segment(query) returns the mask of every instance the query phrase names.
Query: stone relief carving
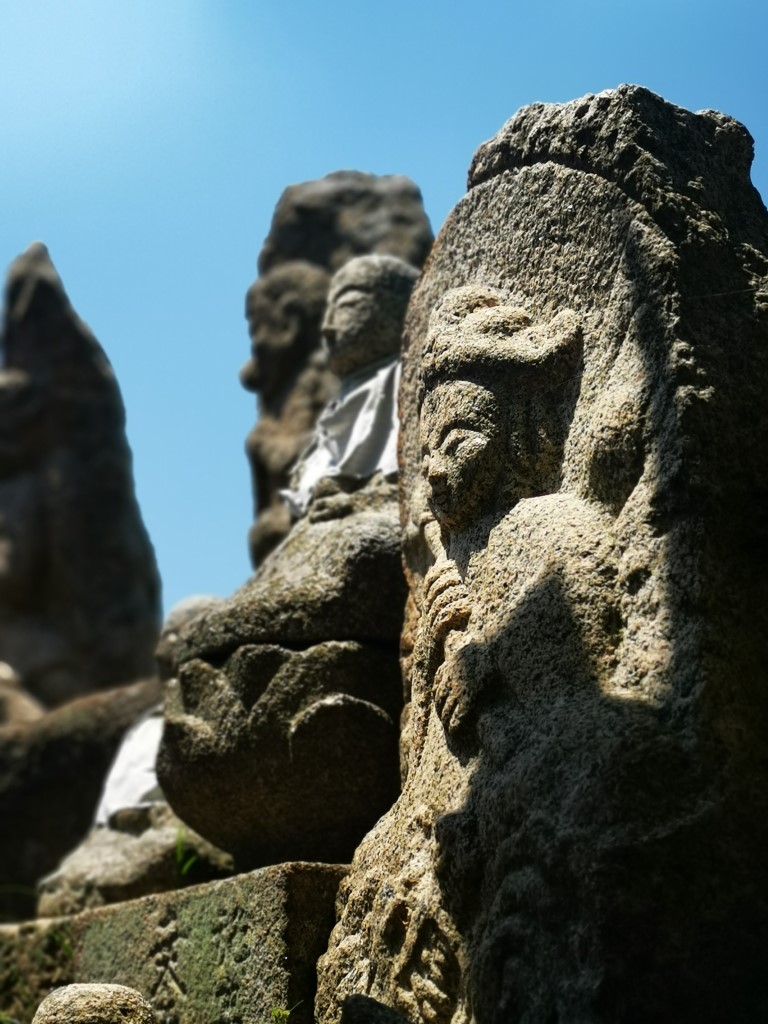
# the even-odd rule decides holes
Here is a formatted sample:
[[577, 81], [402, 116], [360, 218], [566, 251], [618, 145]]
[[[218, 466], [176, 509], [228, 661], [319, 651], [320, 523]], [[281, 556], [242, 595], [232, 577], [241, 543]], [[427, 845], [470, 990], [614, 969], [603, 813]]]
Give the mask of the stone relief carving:
[[[751, 250], [768, 251], [768, 219], [747, 178], [750, 155], [743, 128], [716, 112], [689, 114], [634, 86], [561, 105], [536, 105], [520, 112], [474, 157], [468, 194], [448, 217], [412, 301], [406, 326], [402, 391], [401, 477], [409, 599], [403, 638], [407, 699], [402, 745], [405, 779], [399, 801], [362, 841], [339, 895], [337, 924], [319, 968], [318, 1021], [331, 1024], [350, 995], [367, 996], [409, 1019], [459, 1024], [499, 1024], [512, 1020], [715, 1020], [765, 1007], [759, 964], [768, 922], [765, 819], [768, 787], [753, 787], [757, 763], [766, 755], [764, 685], [766, 587], [752, 560], [768, 546], [755, 503], [764, 473], [754, 455], [768, 437], [768, 416], [750, 413], [768, 350]], [[436, 960], [454, 964], [425, 1002], [419, 941], [410, 922], [437, 922]], [[406, 970], [378, 932], [381, 920], [400, 921]], [[749, 905], [750, 938], [736, 922]]]
[[439, 716], [449, 732], [457, 731], [482, 691], [490, 689], [493, 679], [484, 679], [481, 666], [468, 664], [469, 650], [484, 648], [484, 637], [493, 631], [485, 619], [486, 590], [472, 596], [469, 579], [478, 574], [484, 550], [499, 543], [490, 541], [490, 531], [504, 531], [504, 514], [522, 500], [554, 493], [559, 487], [564, 443], [577, 392], [581, 349], [581, 330], [577, 316], [565, 310], [544, 327], [533, 326], [528, 313], [504, 302], [503, 296], [480, 286], [448, 291], [432, 313], [422, 360], [420, 428], [428, 511], [421, 519], [425, 545], [435, 559], [424, 579], [421, 635], [417, 643], [416, 667], [426, 671], [424, 690], [430, 690]]

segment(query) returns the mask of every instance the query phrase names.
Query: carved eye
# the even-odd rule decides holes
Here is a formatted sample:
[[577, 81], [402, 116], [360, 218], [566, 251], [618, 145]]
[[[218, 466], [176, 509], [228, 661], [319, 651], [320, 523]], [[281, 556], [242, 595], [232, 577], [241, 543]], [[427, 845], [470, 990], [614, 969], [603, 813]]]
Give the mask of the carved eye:
[[339, 297], [335, 303], [336, 308], [353, 307], [358, 306], [367, 301], [368, 295], [362, 292], [348, 292]]
[[467, 442], [471, 442], [477, 438], [475, 432], [457, 429], [453, 429], [449, 433], [441, 445], [441, 450], [445, 455], [452, 456], [456, 455]]

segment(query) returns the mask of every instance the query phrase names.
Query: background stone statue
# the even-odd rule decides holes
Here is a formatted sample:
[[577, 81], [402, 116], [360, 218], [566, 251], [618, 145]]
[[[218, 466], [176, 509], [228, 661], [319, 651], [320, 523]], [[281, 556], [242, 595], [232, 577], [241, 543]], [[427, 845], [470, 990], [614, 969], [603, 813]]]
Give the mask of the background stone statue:
[[[279, 497], [279, 489], [289, 487], [289, 469], [310, 438], [319, 412], [337, 390], [348, 367], [335, 363], [332, 370], [318, 340], [331, 276], [319, 265], [273, 253], [275, 263], [248, 290], [247, 311], [253, 355], [243, 371], [243, 381], [260, 393], [260, 419], [250, 436], [261, 513], [251, 533], [254, 557], [261, 558], [283, 535], [291, 519], [288, 505]], [[51, 916], [198, 883], [231, 869], [231, 860], [174, 816], [157, 787], [154, 771], [161, 718], [148, 717], [126, 736], [99, 803], [97, 823], [85, 841], [39, 884], [38, 914]], [[403, 269], [402, 261], [376, 256], [371, 262], [357, 260], [352, 277], [340, 277], [334, 292], [344, 291], [343, 306], [356, 305], [357, 334], [350, 334], [350, 325], [336, 333], [345, 343], [354, 382], [334, 415], [337, 421], [358, 402], [365, 388], [373, 395], [375, 389], [369, 380], [383, 376], [382, 358], [397, 363], [403, 314], [416, 272]], [[331, 215], [338, 216], [344, 185], [354, 184], [348, 203], [381, 207], [376, 229], [364, 237], [372, 244], [412, 245], [427, 224], [417, 189], [406, 180], [353, 175], [333, 175], [332, 181], [297, 187], [299, 193], [310, 198], [320, 188], [322, 200], [304, 225], [305, 240], [315, 259], [321, 256], [316, 243], [324, 238], [326, 263], [338, 258], [343, 238], [358, 238], [359, 218], [352, 217], [343, 231], [327, 238]], [[342, 464], [323, 468], [325, 496], [313, 505], [312, 518], [335, 518], [352, 511], [353, 491], [380, 469], [376, 443], [387, 447], [386, 472], [396, 471], [396, 369], [389, 370], [390, 383], [377, 407], [375, 422], [367, 417], [369, 442], [350, 445]], [[169, 612], [156, 653], [163, 674], [173, 674], [174, 648], [182, 623], [213, 602], [191, 599]], [[382, 475], [377, 485], [371, 484], [363, 504], [388, 503], [394, 521], [396, 513], [394, 484]], [[415, 224], [401, 236], [393, 233], [395, 217], [411, 204]], [[378, 748], [375, 741], [366, 757], [376, 762]], [[386, 729], [387, 750], [391, 752], [391, 726]], [[373, 362], [378, 370], [368, 375], [364, 367]], [[394, 300], [394, 313], [379, 307]], [[382, 274], [389, 269], [391, 279], [385, 288]], [[188, 861], [192, 866], [181, 875], [179, 865]], [[326, 338], [334, 331], [326, 317]], [[344, 707], [341, 719], [355, 713]], [[399, 327], [391, 331], [392, 315]]]
[[153, 552], [134, 495], [130, 449], [126, 441], [124, 409], [115, 376], [99, 344], [72, 309], [44, 246], [33, 245], [10, 267], [6, 289], [2, 342], [4, 366], [0, 373], [0, 660], [11, 666], [31, 694], [50, 707], [72, 697], [153, 674], [160, 613], [160, 585]]
[[249, 290], [245, 305], [252, 345], [251, 357], [240, 372], [243, 386], [259, 395], [259, 419], [245, 442], [252, 472], [255, 520], [249, 538], [252, 563], [257, 566], [288, 532], [291, 517], [287, 506], [278, 495], [288, 486], [290, 468], [308, 442], [318, 415], [338, 390], [338, 378], [328, 366], [320, 342], [320, 329], [330, 276], [350, 259], [369, 253], [394, 255], [420, 268], [433, 240], [419, 190], [411, 180], [401, 176], [377, 176], [348, 170], [286, 188], [277, 205], [271, 227], [259, 258], [260, 276]]
[[[158, 778], [174, 810], [199, 833], [233, 855], [240, 869], [285, 860], [345, 861], [364, 832], [393, 801], [398, 789], [397, 745], [401, 692], [397, 649], [405, 598], [396, 489], [380, 460], [392, 447], [393, 404], [391, 388], [377, 391], [371, 383], [396, 363], [405, 311], [418, 271], [394, 257], [372, 256], [352, 260], [333, 278], [325, 327], [331, 365], [344, 376], [339, 400], [319, 422], [317, 439], [298, 469], [296, 491], [308, 494], [308, 507], [286, 538], [238, 593], [180, 629], [170, 660], [165, 732], [158, 763]], [[354, 429], [360, 408], [385, 427], [383, 438], [361, 436]], [[309, 462], [319, 457], [325, 475], [307, 477]]]
[[404, 793], [362, 843], [340, 892], [338, 922], [319, 970], [318, 1021], [336, 1021], [349, 994], [365, 994], [413, 1021], [494, 1024], [510, 1021], [707, 1021], [759, 1019], [768, 1010], [763, 969], [768, 927], [766, 667], [768, 651], [764, 469], [768, 412], [760, 398], [768, 373], [768, 216], [748, 177], [752, 141], [741, 125], [717, 112], [688, 113], [635, 86], [564, 104], [526, 107], [476, 153], [468, 191], [444, 226], [409, 310], [402, 386], [402, 487], [410, 597], [403, 641], [410, 691]]
[[110, 364], [95, 338], [73, 310], [44, 246], [36, 243], [15, 261], [8, 273], [2, 331], [3, 366], [0, 370], [0, 814], [0, 918], [34, 915], [36, 881], [84, 836], [92, 822], [102, 781], [124, 733], [160, 696], [153, 654], [159, 631], [160, 585], [153, 552], [136, 503], [121, 395]]
[[242, 383], [259, 396], [259, 417], [246, 442], [253, 480], [255, 520], [248, 537], [253, 565], [258, 565], [287, 533], [291, 522], [290, 511], [278, 492], [288, 486], [290, 469], [309, 440], [318, 415], [338, 390], [338, 380], [328, 367], [320, 346], [320, 326], [325, 307], [330, 275], [323, 269], [307, 262], [298, 260], [279, 265], [256, 280], [249, 290], [246, 301], [246, 311], [252, 343], [252, 356], [241, 372]]

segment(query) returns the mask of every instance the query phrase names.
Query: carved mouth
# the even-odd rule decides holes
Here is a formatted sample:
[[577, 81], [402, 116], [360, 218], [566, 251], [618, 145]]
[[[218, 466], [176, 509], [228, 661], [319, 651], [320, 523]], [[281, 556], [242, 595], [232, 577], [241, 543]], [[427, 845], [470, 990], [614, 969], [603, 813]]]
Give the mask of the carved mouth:
[[429, 505], [434, 514], [444, 513], [449, 511], [452, 503], [450, 491], [446, 488], [432, 488], [429, 498]]

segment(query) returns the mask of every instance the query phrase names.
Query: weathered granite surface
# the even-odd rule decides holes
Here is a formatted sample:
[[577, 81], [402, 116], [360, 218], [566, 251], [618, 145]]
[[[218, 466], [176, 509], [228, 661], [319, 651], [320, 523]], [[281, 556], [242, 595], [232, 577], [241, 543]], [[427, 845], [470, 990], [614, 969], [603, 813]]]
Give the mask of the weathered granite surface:
[[331, 274], [356, 256], [372, 253], [392, 255], [420, 268], [434, 239], [417, 186], [404, 176], [380, 176], [343, 170], [317, 180], [291, 186], [283, 192], [259, 258], [259, 276], [246, 296], [246, 311], [251, 339], [251, 357], [241, 371], [241, 383], [259, 397], [259, 419], [245, 442], [252, 473], [255, 519], [249, 538], [252, 563], [258, 566], [291, 528], [289, 512], [277, 493], [288, 485], [289, 469], [309, 440], [318, 415], [338, 389], [338, 378], [329, 368], [320, 344], [320, 328]]
[[33, 1020], [33, 1024], [154, 1024], [155, 1018], [151, 1007], [138, 992], [125, 986], [105, 984], [74, 984], [54, 990], [40, 1005]]
[[[172, 807], [195, 830], [234, 856], [239, 868], [286, 860], [347, 861], [362, 835], [391, 804], [398, 792], [397, 743], [402, 694], [397, 646], [405, 602], [396, 485], [381, 472], [365, 471], [322, 477], [308, 509], [279, 548], [269, 556], [251, 580], [229, 600], [201, 614], [179, 630], [172, 650], [158, 777]], [[392, 257], [370, 256], [350, 261], [333, 279], [325, 327], [331, 361], [347, 375], [399, 352], [404, 315], [417, 272]], [[390, 408], [386, 428], [389, 436], [393, 422]]]
[[0, 373], [0, 659], [14, 669], [28, 693], [50, 707], [81, 694], [150, 676], [154, 670], [153, 650], [159, 633], [160, 587], [153, 553], [134, 494], [131, 455], [125, 436], [125, 413], [116, 379], [102, 348], [72, 308], [44, 246], [35, 243], [9, 267], [2, 332], [3, 367]]
[[319, 969], [318, 1022], [337, 1022], [346, 996], [365, 993], [415, 1023], [710, 1022], [763, 1019], [768, 1009], [764, 962], [768, 939], [768, 679], [768, 603], [765, 451], [768, 443], [768, 216], [748, 177], [753, 145], [744, 127], [719, 112], [689, 113], [638, 87], [626, 86], [567, 104], [528, 106], [477, 151], [466, 195], [447, 219], [410, 307], [401, 401], [403, 512], [410, 593], [403, 648], [412, 697], [406, 727], [407, 777], [401, 799], [362, 842], [339, 896], [337, 925]]
[[315, 864], [285, 864], [218, 882], [85, 913], [75, 921], [77, 978], [83, 981], [108, 980], [138, 988], [154, 1008], [159, 1024], [197, 1024], [200, 1020], [235, 1021], [257, 1024], [270, 1019], [271, 1008], [295, 1008], [291, 1024], [310, 1024], [316, 979], [315, 962], [327, 939], [333, 916], [333, 899], [345, 868]]
[[27, 1024], [51, 988], [72, 983], [124, 985], [138, 991], [152, 1006], [158, 1024], [198, 1024], [205, 1021], [263, 1024], [272, 1020], [272, 1010], [291, 1010], [290, 1024], [310, 1024], [316, 980], [315, 964], [332, 926], [334, 897], [345, 868], [337, 865], [292, 863], [280, 865], [228, 879], [86, 911], [76, 916], [0, 928], [0, 1007], [21, 1024]]
[[334, 272], [355, 256], [375, 253], [395, 256], [417, 267], [422, 266], [430, 250], [433, 235], [424, 211], [420, 190], [409, 178], [399, 175], [379, 176], [357, 171], [344, 170], [329, 174], [320, 179], [289, 186], [282, 194], [275, 210], [271, 227], [259, 257], [259, 270], [263, 275], [278, 265], [294, 259], [305, 260]]

